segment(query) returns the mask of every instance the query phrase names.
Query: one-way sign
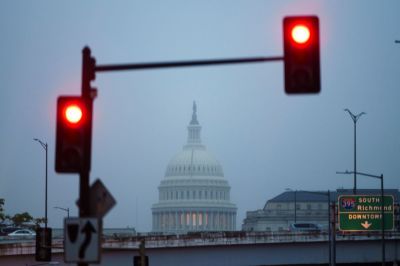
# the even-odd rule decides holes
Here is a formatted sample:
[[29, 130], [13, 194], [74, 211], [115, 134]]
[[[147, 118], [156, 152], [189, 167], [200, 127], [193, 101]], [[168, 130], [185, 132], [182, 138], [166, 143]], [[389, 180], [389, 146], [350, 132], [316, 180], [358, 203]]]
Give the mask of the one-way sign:
[[99, 219], [95, 218], [81, 218], [73, 217], [71, 218], [66, 218], [64, 221], [64, 258], [65, 262], [83, 262], [98, 263], [100, 260], [100, 239], [101, 231]]

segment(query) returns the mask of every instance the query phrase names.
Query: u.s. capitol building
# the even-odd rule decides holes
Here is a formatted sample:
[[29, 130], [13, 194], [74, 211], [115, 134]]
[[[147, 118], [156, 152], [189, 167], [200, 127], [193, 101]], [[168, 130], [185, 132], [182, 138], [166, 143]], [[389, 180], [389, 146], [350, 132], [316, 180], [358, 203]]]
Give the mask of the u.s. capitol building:
[[152, 228], [153, 232], [173, 233], [183, 233], [195, 231], [232, 231], [236, 229], [236, 205], [230, 202], [230, 187], [224, 176], [222, 167], [218, 161], [206, 150], [206, 146], [201, 143], [200, 132], [201, 134], [201, 127], [197, 119], [197, 108], [194, 102], [192, 118], [187, 128], [188, 132], [187, 144], [183, 146], [183, 150], [173, 157], [170, 161], [166, 169], [165, 177], [161, 182], [158, 188], [159, 192], [159, 202], [152, 205]]

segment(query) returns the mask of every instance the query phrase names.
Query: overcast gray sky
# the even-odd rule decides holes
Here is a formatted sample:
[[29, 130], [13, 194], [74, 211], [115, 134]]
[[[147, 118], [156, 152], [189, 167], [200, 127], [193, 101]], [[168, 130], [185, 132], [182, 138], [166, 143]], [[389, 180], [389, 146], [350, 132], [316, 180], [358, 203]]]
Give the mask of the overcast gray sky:
[[[157, 187], [164, 176], [165, 169], [172, 156], [181, 150], [186, 141], [186, 127], [190, 120], [193, 100], [197, 102], [199, 121], [203, 127], [202, 140], [220, 162], [231, 187], [231, 200], [238, 205], [238, 230], [247, 211], [262, 208], [265, 202], [288, 188], [306, 190], [333, 190], [341, 187], [353, 188], [352, 176], [335, 175], [336, 171], [353, 168], [353, 121], [343, 109], [348, 108], [355, 113], [367, 112], [358, 122], [358, 170], [374, 174], [384, 174], [386, 188], [400, 188], [400, 45], [393, 41], [400, 38], [400, 1], [111, 1], [10, 1], [0, 2], [0, 197], [6, 200], [5, 209], [8, 214], [27, 211], [37, 217], [44, 216], [44, 150], [32, 138], [38, 138], [49, 143], [49, 225], [61, 228], [64, 213], [52, 207], [70, 207], [72, 215], [77, 215], [78, 176], [56, 174], [54, 170], [55, 124], [56, 98], [63, 94], [80, 94], [81, 70], [81, 50], [88, 44], [99, 64], [256, 56], [279, 56], [283, 54], [282, 33], [282, 20], [285, 15], [314, 14], [320, 17], [322, 90], [318, 96], [286, 96], [283, 90], [283, 62], [242, 65], [97, 74], [95, 84], [99, 93], [95, 102], [91, 182], [99, 177], [115, 197], [118, 203], [105, 218], [105, 227], [135, 226], [139, 231], [151, 231], [151, 205], [159, 200]], [[379, 188], [379, 180], [359, 177], [359, 188]]]

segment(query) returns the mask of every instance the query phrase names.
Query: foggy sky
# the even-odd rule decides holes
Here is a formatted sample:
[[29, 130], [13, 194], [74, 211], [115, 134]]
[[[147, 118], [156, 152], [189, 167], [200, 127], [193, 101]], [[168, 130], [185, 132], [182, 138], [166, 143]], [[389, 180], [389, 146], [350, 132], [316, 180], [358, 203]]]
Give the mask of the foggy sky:
[[[231, 199], [238, 207], [237, 225], [239, 230], [247, 211], [262, 208], [266, 201], [288, 188], [306, 190], [334, 190], [338, 188], [353, 188], [352, 176], [336, 175], [335, 171], [353, 170], [353, 121], [343, 109], [348, 108], [355, 113], [366, 112], [357, 123], [357, 170], [374, 174], [384, 174], [386, 188], [398, 189], [400, 185], [400, 45], [393, 42], [400, 37], [400, 1], [119, 1], [8, 1], [0, 2], [0, 198], [5, 198], [5, 211], [9, 214], [26, 211], [37, 217], [44, 217], [44, 176], [45, 152], [33, 138], [38, 138], [49, 144], [49, 226], [61, 228], [65, 214], [53, 206], [71, 208], [71, 215], [78, 215], [75, 203], [79, 193], [77, 175], [56, 174], [54, 170], [55, 126], [56, 99], [60, 95], [80, 95], [81, 69], [81, 51], [85, 45], [89, 45], [98, 64], [145, 62], [256, 56], [279, 56], [283, 55], [282, 20], [285, 15], [314, 14], [320, 17], [322, 90], [320, 94], [311, 96], [288, 96], [283, 91], [283, 62], [227, 66], [110, 73], [98, 73], [94, 84], [99, 90], [94, 105], [94, 119], [91, 182], [99, 177], [117, 200], [117, 204], [104, 219], [105, 227], [135, 227], [140, 231], [151, 231], [151, 205], [159, 200], [157, 187], [163, 178], [169, 160], [182, 149], [187, 137], [186, 127], [190, 121], [193, 99], [197, 102], [199, 122], [202, 126], [202, 141], [223, 166], [225, 177], [231, 186]], [[379, 188], [379, 180], [359, 177], [358, 188]]]

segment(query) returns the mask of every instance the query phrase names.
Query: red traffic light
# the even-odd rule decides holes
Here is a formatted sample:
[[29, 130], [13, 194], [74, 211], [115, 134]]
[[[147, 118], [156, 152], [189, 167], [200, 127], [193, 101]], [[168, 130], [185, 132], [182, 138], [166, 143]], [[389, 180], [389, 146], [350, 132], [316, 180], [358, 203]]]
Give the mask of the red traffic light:
[[290, 17], [285, 17], [283, 21], [284, 64], [285, 80], [285, 91], [289, 94], [295, 94], [320, 93], [320, 65], [319, 42], [319, 20], [317, 16], [292, 16]]
[[301, 44], [305, 44], [310, 38], [310, 29], [306, 26], [301, 24], [297, 24], [299, 25], [296, 25], [292, 28], [291, 33], [292, 38], [296, 43]]
[[91, 108], [92, 104], [91, 99], [88, 100], [80, 96], [59, 96], [57, 104], [57, 117], [56, 140], [56, 163], [55, 167], [57, 172], [62, 173], [78, 173], [90, 169], [91, 128], [91, 118], [92, 120]]
[[76, 124], [80, 122], [82, 119], [82, 114], [83, 116], [82, 110], [80, 106], [76, 104], [71, 104], [65, 107], [64, 116], [66, 120], [67, 121], [72, 124]]

